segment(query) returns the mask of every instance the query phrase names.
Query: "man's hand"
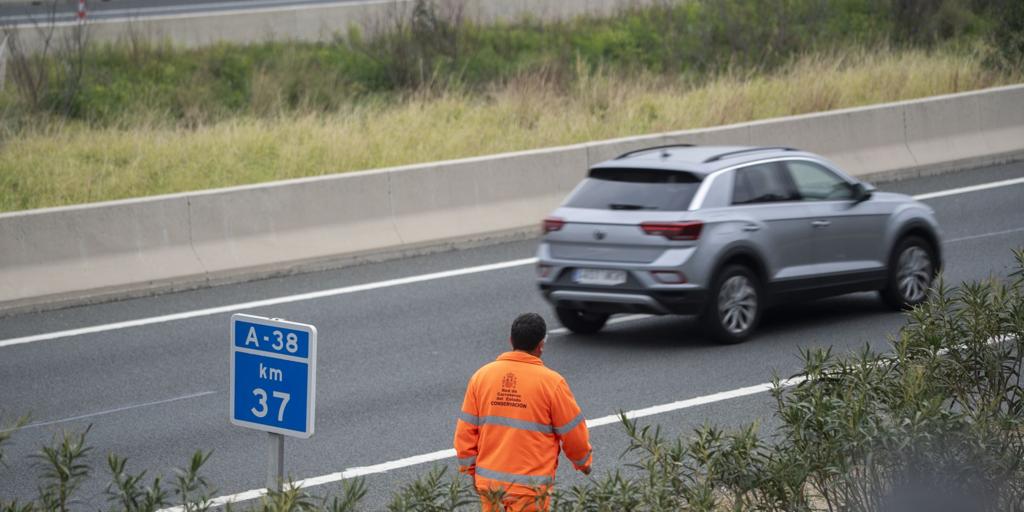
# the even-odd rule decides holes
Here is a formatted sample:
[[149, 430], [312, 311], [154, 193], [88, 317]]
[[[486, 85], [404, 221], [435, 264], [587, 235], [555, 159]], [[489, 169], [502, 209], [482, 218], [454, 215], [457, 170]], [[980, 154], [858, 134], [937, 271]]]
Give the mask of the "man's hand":
[[592, 470], [591, 466], [588, 465], [580, 469], [580, 470], [584, 475], [588, 475], [589, 476]]

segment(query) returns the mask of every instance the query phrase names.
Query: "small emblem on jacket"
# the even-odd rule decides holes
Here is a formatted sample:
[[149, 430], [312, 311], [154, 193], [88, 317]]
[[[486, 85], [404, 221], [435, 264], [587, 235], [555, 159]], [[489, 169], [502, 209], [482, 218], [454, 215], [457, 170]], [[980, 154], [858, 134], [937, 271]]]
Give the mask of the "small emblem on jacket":
[[502, 388], [515, 389], [517, 380], [514, 373], [509, 373], [504, 376], [502, 383]]

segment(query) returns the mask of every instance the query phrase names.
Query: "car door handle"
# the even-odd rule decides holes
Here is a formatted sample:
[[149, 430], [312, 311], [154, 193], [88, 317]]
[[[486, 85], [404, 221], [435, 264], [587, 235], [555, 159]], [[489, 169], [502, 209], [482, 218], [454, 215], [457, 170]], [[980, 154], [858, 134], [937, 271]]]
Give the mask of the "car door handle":
[[816, 228], [825, 227], [826, 227], [830, 226], [831, 222], [827, 220], [816, 220], [811, 222], [811, 225]]
[[753, 224], [748, 224], [743, 226], [743, 231], [752, 232], [753, 232], [757, 231], [761, 229], [759, 225]]

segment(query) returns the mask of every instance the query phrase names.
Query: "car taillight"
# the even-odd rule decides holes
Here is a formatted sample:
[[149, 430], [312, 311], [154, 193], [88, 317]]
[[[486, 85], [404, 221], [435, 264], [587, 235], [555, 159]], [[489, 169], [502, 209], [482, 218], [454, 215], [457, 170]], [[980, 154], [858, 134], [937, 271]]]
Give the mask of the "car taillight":
[[699, 239], [704, 224], [700, 221], [687, 221], [685, 222], [643, 222], [640, 226], [645, 233], [649, 235], [663, 236], [668, 239], [681, 241], [688, 240], [695, 240]]
[[563, 219], [554, 217], [545, 218], [542, 224], [543, 229], [543, 233], [546, 234], [553, 231], [560, 231], [565, 224], [565, 222]]

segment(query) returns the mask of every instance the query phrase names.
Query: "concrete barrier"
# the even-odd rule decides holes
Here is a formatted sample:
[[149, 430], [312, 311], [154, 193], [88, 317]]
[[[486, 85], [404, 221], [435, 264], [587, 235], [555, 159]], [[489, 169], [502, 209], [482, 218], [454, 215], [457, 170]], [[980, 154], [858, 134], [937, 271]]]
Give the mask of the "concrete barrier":
[[189, 219], [188, 196], [177, 196], [11, 213], [0, 215], [0, 311], [44, 303], [50, 306], [114, 296], [122, 296], [129, 292], [144, 293], [153, 289], [168, 290], [183, 282], [182, 276], [201, 276], [205, 273], [189, 244], [191, 225]]
[[125, 201], [0, 214], [0, 314], [179, 289], [322, 268], [535, 235], [541, 218], [557, 205], [594, 164], [633, 149], [671, 143], [787, 145], [824, 154], [855, 176], [889, 179], [1024, 158], [1024, 84], [961, 94], [711, 128], [639, 136], [570, 146]]
[[[209, 282], [221, 282], [248, 269], [256, 274], [312, 264], [327, 258], [343, 254], [355, 255], [402, 244], [391, 219], [389, 173], [378, 171], [339, 177], [322, 177], [196, 193], [189, 197], [192, 232], [191, 244]], [[282, 268], [281, 262], [290, 262]]]
[[403, 242], [411, 244], [459, 239], [497, 232], [535, 232], [540, 220], [538, 213], [552, 210], [587, 172], [586, 146], [581, 145], [440, 163], [426, 168], [414, 167], [391, 171], [391, 194], [395, 227]]
[[988, 146], [988, 154], [999, 155], [1019, 151], [1021, 143], [1024, 139], [1024, 87], [1008, 87], [999, 89], [999, 94], [990, 96], [983, 96], [979, 94], [978, 103], [981, 119], [981, 125], [984, 129]]
[[595, 142], [588, 145], [588, 164], [592, 165], [608, 159], [614, 158], [626, 152], [647, 147], [662, 145], [681, 144], [710, 145], [750, 145], [749, 126], [745, 124], [728, 126], [689, 130]]
[[849, 109], [828, 113], [817, 113], [790, 118], [755, 122], [750, 124], [750, 141], [752, 145], [797, 147], [827, 156], [851, 174], [862, 175], [880, 171], [900, 170], [914, 167], [916, 163], [904, 143], [903, 108], [882, 107], [866, 109]]

